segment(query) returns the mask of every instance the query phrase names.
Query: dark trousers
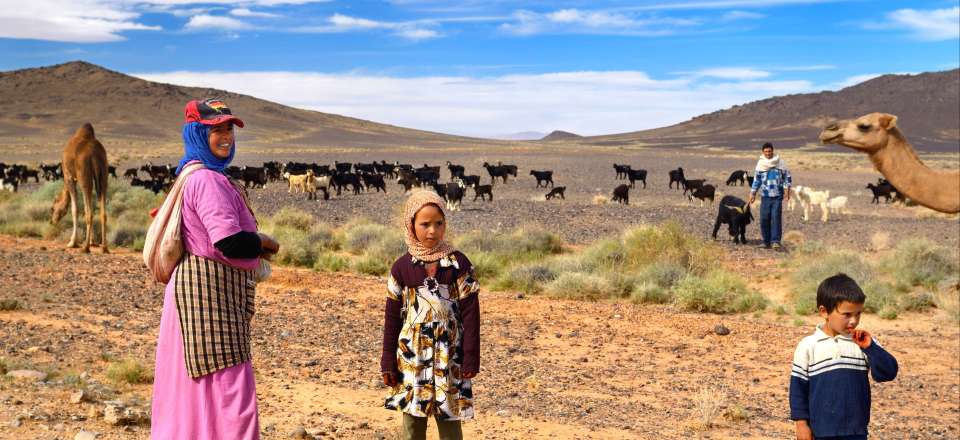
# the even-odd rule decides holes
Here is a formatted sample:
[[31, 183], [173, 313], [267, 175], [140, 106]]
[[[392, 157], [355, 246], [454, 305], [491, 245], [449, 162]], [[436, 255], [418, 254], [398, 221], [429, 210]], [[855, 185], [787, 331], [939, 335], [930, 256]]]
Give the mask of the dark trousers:
[[866, 440], [868, 439], [867, 435], [852, 435], [850, 436], [824, 437], [816, 437], [815, 440]]
[[783, 199], [781, 195], [780, 197], [761, 197], [760, 218], [762, 239], [765, 244], [780, 243], [782, 235], [782, 203]]
[[[403, 412], [403, 440], [426, 440], [427, 421], [427, 417], [415, 417]], [[461, 428], [461, 423], [459, 420], [451, 421], [441, 421], [437, 420], [438, 430], [440, 440], [462, 440], [463, 436]]]

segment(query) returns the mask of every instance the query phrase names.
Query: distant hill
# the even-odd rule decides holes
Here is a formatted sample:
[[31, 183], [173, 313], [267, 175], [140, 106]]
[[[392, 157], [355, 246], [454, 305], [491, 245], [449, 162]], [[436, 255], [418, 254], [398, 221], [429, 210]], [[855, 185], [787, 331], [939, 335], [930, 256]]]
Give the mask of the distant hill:
[[584, 137], [573, 133], [560, 130], [556, 130], [540, 139], [542, 141], [566, 141], [576, 139], [581, 139]]
[[[472, 138], [406, 128], [321, 112], [299, 109], [224, 90], [178, 86], [144, 80], [80, 61], [52, 66], [0, 72], [0, 145], [39, 145], [59, 149], [80, 123], [92, 122], [99, 136], [112, 142], [180, 143], [183, 105], [192, 98], [221, 97], [249, 126], [241, 132], [243, 141], [297, 152], [304, 147], [340, 147], [373, 149], [391, 147], [475, 147], [511, 145], [527, 140], [503, 140]], [[816, 142], [819, 131], [829, 120], [850, 118], [878, 110], [899, 116], [898, 125], [917, 149], [928, 151], [960, 151], [960, 69], [948, 71], [908, 75], [886, 75], [837, 91], [774, 97], [698, 116], [677, 125], [642, 131], [586, 137], [558, 130], [540, 138], [540, 142], [561, 142], [577, 146], [651, 146], [672, 148], [698, 146], [753, 148], [768, 140], [779, 146], [801, 146]], [[531, 132], [530, 141], [542, 135]]]
[[478, 143], [496, 143], [491, 141], [404, 128], [332, 114], [294, 108], [249, 96], [216, 89], [186, 87], [148, 81], [106, 69], [86, 62], [78, 61], [53, 66], [0, 72], [0, 141], [25, 138], [54, 139], [59, 147], [80, 124], [89, 121], [94, 125], [98, 137], [115, 140], [130, 139], [159, 142], [180, 142], [184, 103], [192, 99], [219, 97], [225, 100], [234, 112], [246, 122], [247, 127], [242, 133], [243, 139], [280, 146], [324, 146], [374, 148], [388, 146], [467, 146]]
[[489, 137], [493, 139], [506, 140], [536, 140], [540, 139], [546, 135], [542, 132], [532, 131], [525, 131], [523, 132], [512, 133], [506, 134], [494, 135]]
[[639, 144], [675, 147], [702, 145], [724, 146], [736, 148], [756, 148], [767, 140], [780, 145], [797, 146], [816, 142], [819, 131], [831, 120], [854, 118], [870, 112], [885, 112], [898, 116], [898, 125], [913, 145], [919, 150], [957, 152], [960, 148], [960, 69], [912, 75], [884, 75], [835, 92], [829, 91], [773, 97], [698, 116], [686, 122], [662, 128], [619, 134], [589, 137], [581, 140], [580, 144], [609, 146]]

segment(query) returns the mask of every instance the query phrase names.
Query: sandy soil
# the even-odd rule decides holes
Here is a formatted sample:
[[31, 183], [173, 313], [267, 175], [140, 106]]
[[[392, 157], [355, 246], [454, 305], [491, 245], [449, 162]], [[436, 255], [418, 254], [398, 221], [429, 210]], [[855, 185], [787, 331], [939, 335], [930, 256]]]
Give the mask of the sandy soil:
[[[478, 419], [464, 426], [468, 438], [499, 439], [557, 438], [572, 439], [789, 438], [793, 431], [788, 415], [787, 393], [790, 360], [797, 341], [810, 332], [817, 319], [810, 317], [799, 327], [791, 317], [769, 313], [726, 317], [680, 312], [670, 307], [560, 301], [505, 292], [482, 292], [482, 371], [475, 384]], [[0, 379], [0, 438], [70, 439], [82, 428], [100, 433], [103, 439], [148, 438], [148, 427], [110, 427], [90, 409], [103, 409], [102, 401], [117, 398], [148, 406], [151, 385], [118, 385], [105, 378], [106, 359], [131, 357], [145, 365], [152, 365], [163, 289], [149, 281], [138, 254], [122, 250], [110, 255], [86, 255], [61, 249], [61, 243], [0, 237], [0, 297], [19, 299], [25, 310], [0, 312], [0, 353], [10, 365], [31, 366], [54, 374], [46, 384]], [[385, 390], [379, 383], [378, 365], [384, 281], [375, 277], [320, 274], [308, 271], [278, 268], [273, 279], [259, 286], [253, 336], [263, 438], [286, 438], [299, 426], [322, 438], [362, 439], [395, 437], [399, 417], [380, 408]], [[960, 437], [960, 328], [941, 312], [904, 315], [892, 322], [867, 314], [863, 324], [900, 360], [901, 372], [894, 382], [873, 385], [873, 438], [939, 439]], [[697, 397], [703, 389], [720, 390], [721, 413], [709, 428], [701, 425]], [[782, 297], [785, 284], [775, 269], [750, 280], [772, 298]], [[88, 390], [96, 402], [71, 404], [68, 397], [78, 386]], [[758, 259], [736, 265], [749, 274], [770, 266], [771, 260]], [[65, 378], [84, 372], [90, 377], [79, 385], [63, 383]], [[721, 322], [733, 330], [729, 336], [715, 336], [712, 327]], [[746, 420], [726, 415], [743, 410]]]

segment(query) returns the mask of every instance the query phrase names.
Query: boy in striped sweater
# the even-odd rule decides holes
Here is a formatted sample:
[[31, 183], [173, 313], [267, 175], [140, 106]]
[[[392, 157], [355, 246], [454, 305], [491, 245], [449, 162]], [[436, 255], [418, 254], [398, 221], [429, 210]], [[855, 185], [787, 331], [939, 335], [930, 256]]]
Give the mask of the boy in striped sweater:
[[815, 333], [801, 340], [794, 355], [789, 391], [791, 419], [796, 421], [797, 440], [831, 439], [856, 440], [867, 438], [871, 404], [870, 385], [867, 376], [868, 370], [876, 382], [892, 381], [896, 376], [898, 369], [897, 360], [879, 345], [866, 330], [856, 330], [864, 306], [865, 294], [853, 279], [842, 273], [825, 279], [819, 286], [817, 292], [817, 307], [825, 322], [817, 326]]

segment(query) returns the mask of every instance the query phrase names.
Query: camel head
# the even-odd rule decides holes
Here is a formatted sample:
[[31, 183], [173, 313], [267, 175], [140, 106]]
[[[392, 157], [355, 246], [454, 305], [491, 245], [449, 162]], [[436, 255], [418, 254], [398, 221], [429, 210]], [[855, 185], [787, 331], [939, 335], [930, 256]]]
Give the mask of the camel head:
[[896, 116], [884, 113], [871, 113], [852, 120], [844, 120], [833, 123], [824, 128], [819, 137], [822, 144], [832, 143], [848, 147], [866, 153], [872, 153], [880, 150], [888, 143], [889, 132], [896, 129]]
[[54, 201], [51, 210], [51, 219], [50, 223], [54, 225], [58, 224], [59, 222], [65, 214], [70, 200], [69, 193], [65, 187], [58, 197]]

